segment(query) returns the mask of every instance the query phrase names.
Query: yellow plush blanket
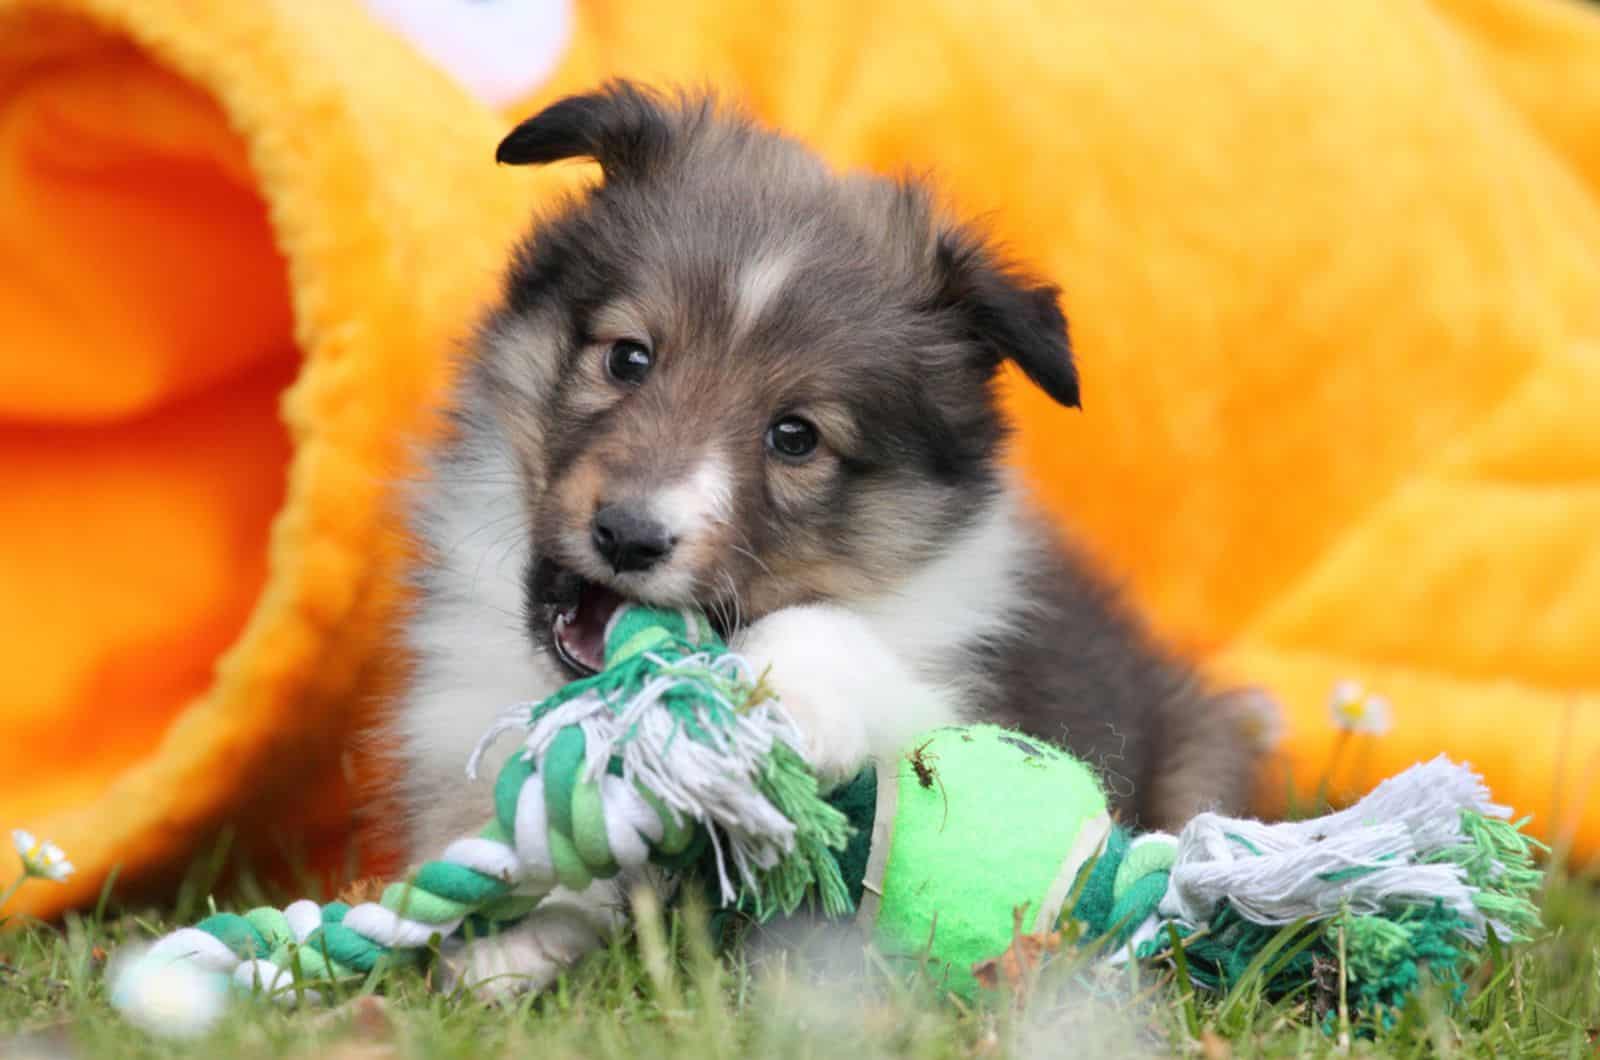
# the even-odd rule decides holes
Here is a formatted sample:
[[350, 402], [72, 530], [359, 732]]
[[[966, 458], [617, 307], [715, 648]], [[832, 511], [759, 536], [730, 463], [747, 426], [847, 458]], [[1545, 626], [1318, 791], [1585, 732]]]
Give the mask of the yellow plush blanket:
[[[376, 774], [367, 731], [401, 669], [390, 632], [404, 556], [385, 497], [440, 396], [448, 358], [530, 210], [587, 172], [496, 170], [490, 158], [509, 117], [607, 75], [716, 84], [845, 165], [933, 170], [958, 210], [985, 214], [1014, 251], [1063, 285], [1083, 371], [1086, 412], [1067, 415], [1017, 383], [1018, 455], [1048, 506], [1126, 580], [1161, 631], [1226, 675], [1270, 687], [1288, 707], [1287, 729], [1260, 807], [1270, 813], [1323, 784], [1343, 796], [1438, 750], [1472, 760], [1543, 837], [1600, 855], [1600, 380], [1600, 18], [1575, 0], [1347, 0], [1339, 4], [906, 0], [580, 1], [559, 70], [534, 93], [496, 114], [352, 0], [207, 5], [188, 0], [0, 0], [0, 674], [0, 827], [27, 827], [64, 845], [81, 871], [65, 887], [24, 887], [18, 905], [42, 914], [93, 898], [111, 869], [158, 883], [223, 824], [239, 823], [255, 854], [343, 871], [380, 856], [384, 822], [358, 812]], [[1342, 737], [1326, 717], [1328, 689], [1347, 676], [1383, 693], [1395, 707], [1389, 733]]]

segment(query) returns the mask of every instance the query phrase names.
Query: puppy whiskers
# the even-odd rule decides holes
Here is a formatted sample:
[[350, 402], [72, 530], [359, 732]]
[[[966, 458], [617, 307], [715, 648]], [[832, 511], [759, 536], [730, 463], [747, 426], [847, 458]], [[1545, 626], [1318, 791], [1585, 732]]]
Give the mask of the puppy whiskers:
[[743, 546], [737, 543], [730, 543], [730, 548], [737, 553], [747, 558], [757, 565], [762, 571], [770, 577], [776, 577], [775, 573], [766, 562], [759, 557], [749, 545], [749, 539], [747, 533], [739, 527], [733, 527], [747, 544]]
[[[710, 609], [715, 617], [729, 634], [742, 627], [742, 605], [734, 579], [726, 569], [718, 568], [717, 575], [718, 582], [726, 586], [726, 595], [721, 594], [711, 603]], [[731, 606], [732, 616], [728, 613]]]

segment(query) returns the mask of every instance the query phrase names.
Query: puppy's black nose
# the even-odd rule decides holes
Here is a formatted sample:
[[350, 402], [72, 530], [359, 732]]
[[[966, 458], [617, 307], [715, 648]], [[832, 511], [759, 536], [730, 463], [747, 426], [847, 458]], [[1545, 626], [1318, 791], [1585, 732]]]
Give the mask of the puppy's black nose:
[[617, 573], [643, 571], [653, 567], [671, 552], [675, 541], [663, 524], [636, 508], [625, 504], [607, 504], [598, 509], [592, 520], [591, 535], [595, 548]]

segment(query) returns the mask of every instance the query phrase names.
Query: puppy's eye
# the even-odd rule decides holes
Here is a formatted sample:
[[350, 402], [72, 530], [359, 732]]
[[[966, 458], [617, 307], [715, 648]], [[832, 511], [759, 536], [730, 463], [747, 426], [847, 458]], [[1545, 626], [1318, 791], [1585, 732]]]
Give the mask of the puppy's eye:
[[766, 436], [768, 448], [782, 459], [796, 462], [805, 460], [813, 454], [820, 442], [816, 427], [809, 421], [797, 416], [786, 416], [775, 421], [768, 429]]
[[629, 386], [636, 386], [642, 383], [649, 373], [653, 364], [653, 358], [649, 349], [641, 343], [630, 340], [618, 340], [606, 350], [605, 357], [606, 369], [609, 376], [618, 383]]

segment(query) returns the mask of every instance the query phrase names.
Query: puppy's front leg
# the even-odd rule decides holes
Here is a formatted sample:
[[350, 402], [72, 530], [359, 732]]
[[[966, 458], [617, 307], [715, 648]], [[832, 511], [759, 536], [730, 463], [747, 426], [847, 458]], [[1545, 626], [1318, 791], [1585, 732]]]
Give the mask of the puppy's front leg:
[[782, 609], [756, 622], [735, 638], [733, 648], [751, 661], [758, 675], [765, 671], [772, 688], [805, 737], [808, 758], [826, 785], [849, 780], [871, 757], [885, 762], [902, 751], [920, 731], [960, 721], [960, 704], [950, 690], [926, 681], [897, 655], [862, 616], [838, 605], [815, 604]]
[[484, 1000], [505, 999], [521, 993], [544, 991], [560, 974], [590, 952], [603, 946], [627, 924], [626, 895], [618, 880], [597, 880], [581, 893], [557, 888], [523, 921], [495, 935], [447, 944], [440, 954], [434, 987], [448, 992], [462, 986]]

